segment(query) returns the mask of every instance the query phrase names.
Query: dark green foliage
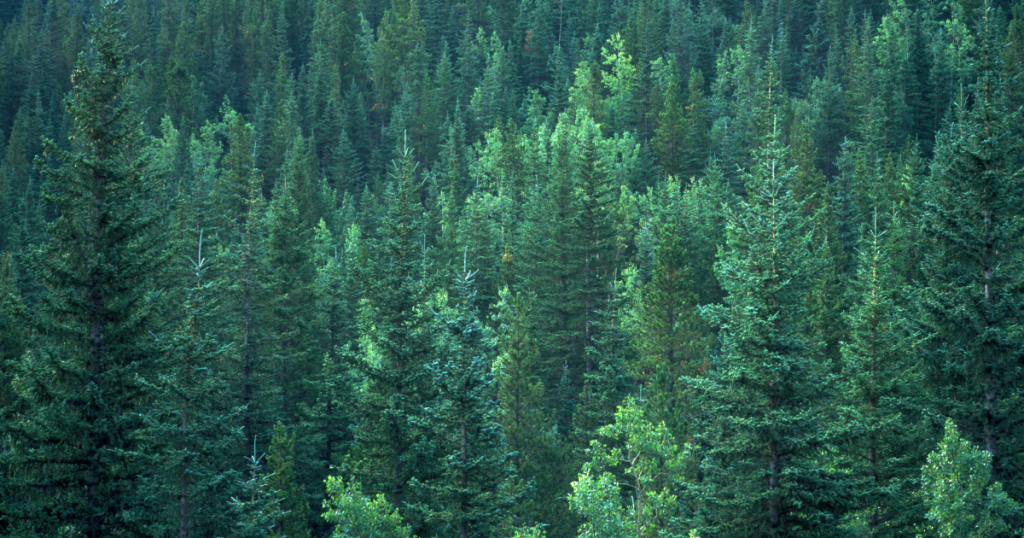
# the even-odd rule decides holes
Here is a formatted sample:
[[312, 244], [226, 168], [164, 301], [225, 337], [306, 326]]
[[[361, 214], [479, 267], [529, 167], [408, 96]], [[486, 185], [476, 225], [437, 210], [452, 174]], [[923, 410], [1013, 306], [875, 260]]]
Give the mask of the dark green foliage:
[[689, 266], [687, 251], [682, 248], [678, 232], [665, 227], [656, 250], [652, 277], [649, 283], [636, 284], [634, 301], [626, 323], [638, 358], [630, 364], [630, 372], [643, 388], [643, 406], [647, 417], [654, 422], [666, 424], [670, 432], [680, 438], [691, 430], [688, 426], [688, 398], [678, 379], [683, 376], [697, 376], [707, 368], [708, 328], [697, 312], [697, 299], [692, 290], [692, 272]]
[[289, 436], [284, 425], [280, 421], [274, 425], [274, 433], [267, 458], [269, 477], [268, 483], [276, 496], [282, 510], [278, 515], [271, 536], [284, 537], [310, 538], [310, 531], [307, 525], [309, 507], [301, 487], [296, 481], [295, 456], [295, 432]]
[[5, 426], [17, 448], [5, 454], [5, 480], [16, 470], [22, 487], [4, 498], [3, 512], [26, 532], [66, 529], [91, 537], [139, 534], [152, 518], [140, 493], [140, 484], [150, 472], [140, 456], [151, 452], [155, 440], [145, 434], [144, 425], [151, 410], [146, 378], [156, 373], [160, 355], [157, 319], [161, 297], [151, 285], [168, 264], [164, 251], [165, 201], [159, 198], [156, 170], [151, 169], [130, 82], [131, 73], [114, 3], [105, 3], [90, 28], [90, 49], [81, 55], [75, 74], [75, 88], [65, 101], [74, 126], [72, 150], [62, 150], [49, 140], [45, 147], [61, 165], [41, 168], [47, 178], [46, 201], [54, 206], [59, 217], [48, 225], [49, 241], [35, 250], [34, 269], [47, 291], [35, 311], [38, 332], [45, 343], [23, 357], [17, 390], [27, 403], [26, 411]]
[[892, 239], [880, 231], [876, 215], [874, 227], [866, 233], [862, 246], [857, 278], [852, 284], [854, 303], [846, 316], [850, 331], [849, 340], [842, 345], [843, 397], [847, 404], [848, 421], [856, 434], [847, 446], [849, 467], [862, 482], [859, 486], [861, 509], [854, 526], [873, 536], [902, 536], [920, 527], [924, 511], [917, 498], [917, 480], [927, 447], [933, 440], [927, 401], [922, 389], [923, 376], [917, 369], [915, 344], [907, 314], [897, 304], [901, 278], [892, 265]]
[[[616, 534], [928, 535], [918, 472], [948, 414], [968, 440], [992, 452], [993, 475], [1015, 501], [1024, 501], [1021, 336], [1021, 124], [1024, 6], [1020, 0], [784, 0], [89, 0], [11, 0], [0, 16], [0, 534], [252, 535], [349, 533], [460, 534], [573, 536], [606, 532], [599, 521], [624, 523]], [[591, 468], [576, 512], [566, 501], [595, 438], [610, 451], [642, 432], [669, 432], [688, 460], [636, 499], [655, 512], [632, 511], [632, 496], [616, 489], [631, 465]], [[475, 409], [482, 444], [478, 463], [455, 456], [459, 412]], [[601, 439], [628, 394], [645, 415], [621, 423], [629, 431]], [[118, 43], [116, 69], [86, 33], [90, 27]], [[333, 482], [329, 523], [318, 515], [326, 477], [339, 472], [349, 483]], [[450, 276], [475, 274], [468, 301]], [[116, 17], [117, 31], [82, 21]], [[279, 420], [290, 430], [269, 449]], [[1008, 526], [1022, 529], [1024, 515], [1009, 515]]]
[[811, 228], [789, 191], [793, 170], [785, 166], [786, 152], [775, 133], [755, 154], [754, 166], [747, 174], [748, 199], [728, 214], [727, 244], [720, 252], [716, 273], [727, 295], [724, 305], [714, 307], [712, 319], [721, 326], [722, 358], [702, 377], [686, 377], [686, 385], [698, 393], [696, 405], [708, 415], [709, 423], [699, 437], [709, 448], [704, 470], [705, 533], [712, 536], [751, 535], [811, 535], [834, 532], [848, 496], [841, 471], [827, 468], [820, 456], [839, 438], [826, 408], [833, 381], [819, 343], [808, 337], [811, 320], [805, 302], [820, 262], [811, 246]]
[[197, 251], [187, 258], [193, 267], [184, 303], [184, 321], [171, 338], [170, 344], [164, 352], [162, 374], [151, 387], [158, 395], [146, 434], [158, 441], [155, 451], [147, 455], [153, 468], [159, 470], [158, 479], [142, 486], [154, 498], [162, 516], [148, 526], [148, 532], [157, 535], [177, 534], [182, 538], [215, 534], [224, 535], [230, 533], [240, 513], [213, 508], [237, 492], [237, 483], [241, 476], [225, 458], [233, 453], [241, 439], [240, 431], [231, 425], [231, 417], [240, 410], [229, 408], [216, 397], [226, 393], [228, 388], [220, 362], [228, 349], [210, 333], [218, 307], [212, 298], [217, 283], [205, 281], [211, 260], [204, 257], [202, 233], [192, 245]]
[[348, 467], [368, 490], [385, 494], [403, 513], [408, 514], [408, 483], [413, 477], [422, 478], [431, 464], [429, 460], [430, 448], [417, 443], [425, 404], [433, 399], [434, 391], [426, 366], [432, 362], [432, 337], [426, 302], [433, 287], [426, 277], [422, 245], [423, 237], [422, 207], [418, 199], [419, 176], [410, 150], [406, 147], [400, 159], [394, 162], [386, 197], [387, 208], [381, 223], [380, 237], [372, 247], [375, 253], [360, 274], [365, 291], [360, 316], [360, 346], [352, 364], [365, 379], [357, 404], [360, 418]]
[[498, 398], [491, 366], [495, 358], [493, 338], [476, 317], [472, 309], [472, 271], [461, 275], [457, 284], [459, 296], [454, 299], [455, 305], [432, 304], [437, 321], [435, 352], [438, 358], [425, 367], [436, 393], [425, 405], [424, 416], [421, 422], [425, 435], [433, 440], [431, 444], [437, 470], [433, 476], [418, 479], [411, 485], [417, 499], [415, 510], [422, 513], [429, 529], [440, 536], [465, 538], [495, 536], [511, 514], [511, 509], [522, 495], [515, 483], [514, 455], [508, 451], [503, 430], [498, 420]]
[[13, 411], [17, 395], [13, 384], [20, 360], [29, 346], [27, 326], [28, 316], [16, 283], [11, 253], [4, 253], [0, 263], [0, 415], [7, 421], [7, 413]]
[[965, 437], [979, 443], [991, 455], [994, 479], [1003, 481], [1010, 496], [1019, 497], [1024, 491], [1019, 479], [1021, 466], [1021, 336], [1018, 326], [1024, 302], [1024, 221], [1020, 212], [1024, 206], [1023, 173], [1019, 112], [1010, 111], [998, 61], [994, 23], [986, 11], [983, 18], [977, 62], [980, 75], [973, 88], [971, 103], [960, 104], [956, 118], [943, 130], [936, 143], [936, 154], [924, 201], [923, 216], [926, 237], [931, 248], [922, 266], [925, 279], [919, 289], [920, 311], [927, 331], [934, 336], [923, 347], [923, 359], [942, 411], [955, 419]]

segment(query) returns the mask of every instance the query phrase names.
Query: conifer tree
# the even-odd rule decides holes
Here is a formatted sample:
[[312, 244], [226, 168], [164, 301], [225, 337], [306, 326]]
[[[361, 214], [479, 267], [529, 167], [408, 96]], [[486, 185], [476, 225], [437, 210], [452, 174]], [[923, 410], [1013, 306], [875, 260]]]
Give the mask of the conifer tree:
[[433, 440], [433, 452], [437, 460], [437, 475], [416, 482], [418, 504], [432, 530], [442, 536], [465, 538], [494, 536], [510, 514], [511, 508], [521, 495], [516, 487], [513, 455], [507, 448], [504, 432], [498, 420], [497, 392], [491, 367], [495, 357], [493, 337], [477, 318], [473, 309], [472, 270], [458, 277], [456, 305], [438, 304], [436, 340], [436, 359], [426, 367], [436, 391], [435, 397], [426, 404], [425, 434]]
[[272, 536], [279, 537], [310, 538], [310, 531], [307, 521], [309, 512], [309, 506], [302, 487], [296, 483], [297, 477], [295, 466], [296, 462], [295, 433], [288, 435], [286, 427], [279, 421], [275, 425], [267, 459], [269, 474], [269, 486], [274, 492], [282, 509], [275, 522]]
[[424, 274], [422, 207], [418, 197], [419, 177], [411, 150], [407, 146], [393, 164], [392, 181], [386, 193], [386, 211], [382, 217], [379, 236], [372, 248], [376, 254], [368, 258], [366, 267], [359, 277], [364, 281], [364, 298], [360, 315], [360, 349], [353, 356], [352, 366], [364, 377], [365, 388], [359, 394], [358, 409], [362, 420], [358, 425], [350, 461], [351, 471], [369, 491], [384, 493], [393, 504], [408, 516], [407, 495], [409, 479], [422, 476], [428, 463], [423, 446], [416, 444], [424, 404], [432, 399], [432, 391], [425, 367], [431, 360], [432, 346], [425, 304], [432, 287], [429, 275]]
[[725, 304], [712, 309], [712, 319], [721, 325], [722, 359], [704, 378], [686, 377], [686, 384], [697, 390], [699, 401], [711, 421], [704, 435], [711, 448], [705, 465], [709, 524], [701, 532], [712, 536], [751, 535], [815, 535], [835, 528], [844, 505], [844, 492], [837, 471], [829, 471], [820, 457], [833, 435], [824, 405], [830, 395], [831, 376], [817, 343], [807, 337], [811, 320], [805, 303], [818, 263], [810, 243], [809, 222], [800, 215], [799, 206], [790, 193], [793, 170], [786, 167], [786, 150], [780, 143], [777, 129], [755, 153], [755, 165], [747, 174], [748, 199], [729, 212], [727, 245], [721, 249], [716, 272], [727, 294]]
[[850, 331], [850, 338], [842, 344], [843, 396], [851, 414], [850, 422], [858, 425], [858, 435], [852, 437], [839, 461], [849, 460], [849, 466], [860, 481], [859, 489], [864, 525], [871, 536], [903, 536], [921, 524], [923, 513], [915, 498], [916, 480], [924, 458], [924, 445], [930, 442], [930, 428], [919, 426], [927, 423], [928, 405], [921, 390], [923, 378], [916, 369], [907, 315], [896, 303], [900, 279], [891, 264], [892, 239], [879, 230], [876, 215], [873, 227], [864, 236], [857, 278], [851, 285], [855, 301], [846, 316]]
[[704, 369], [708, 344], [706, 325], [697, 312], [696, 297], [692, 290], [692, 272], [689, 267], [687, 251], [682, 248], [679, 233], [666, 226], [661, 233], [661, 241], [656, 249], [652, 280], [645, 284], [633, 284], [637, 288], [627, 325], [633, 338], [633, 345], [637, 352], [637, 359], [630, 364], [631, 373], [643, 386], [643, 406], [647, 417], [655, 423], [663, 423], [677, 437], [689, 431], [685, 424], [687, 411], [684, 392], [679, 385], [679, 377], [694, 376]]
[[687, 126], [685, 117], [684, 106], [680, 101], [680, 93], [679, 83], [674, 73], [670, 71], [668, 79], [664, 84], [662, 100], [663, 107], [659, 115], [658, 120], [651, 143], [660, 165], [665, 172], [670, 175], [680, 174], [685, 158], [683, 145]]
[[[313, 303], [310, 287], [314, 276], [314, 268], [310, 259], [310, 244], [312, 225], [304, 219], [303, 210], [314, 204], [303, 203], [302, 187], [310, 188], [309, 171], [301, 172], [294, 171], [294, 158], [289, 158], [267, 210], [265, 227], [267, 235], [265, 265], [269, 296], [267, 327], [270, 346], [266, 356], [274, 373], [277, 389], [281, 391], [277, 420], [285, 419], [292, 420], [300, 403], [307, 397], [304, 380], [311, 377], [319, 360], [314, 361], [308, 352], [312, 346], [312, 313], [309, 305]], [[264, 399], [263, 404], [271, 404]]]
[[351, 440], [351, 414], [355, 400], [352, 374], [343, 357], [357, 337], [356, 313], [359, 287], [354, 277], [361, 245], [358, 227], [353, 224], [347, 227], [342, 246], [335, 244], [333, 237], [325, 222], [321, 221], [314, 238], [314, 263], [317, 273], [312, 285], [315, 314], [313, 321], [313, 334], [317, 337], [311, 359], [323, 360], [311, 383], [317, 401], [306, 409], [312, 439], [303, 440], [309, 444], [320, 443], [319, 448], [314, 449], [317, 471], [323, 477], [345, 452]]
[[153, 467], [161, 470], [156, 480], [146, 486], [159, 503], [161, 517], [147, 529], [154, 534], [177, 534], [178, 538], [229, 533], [238, 514], [213, 508], [231, 496], [240, 477], [224, 456], [233, 453], [241, 439], [241, 432], [231, 426], [229, 416], [238, 412], [216, 398], [229, 388], [219, 363], [228, 348], [213, 336], [213, 321], [218, 309], [212, 293], [216, 282], [205, 281], [211, 260], [204, 257], [202, 232], [192, 246], [197, 250], [188, 258], [193, 268], [184, 303], [184, 321], [172, 337], [164, 355], [163, 375], [152, 385], [159, 397], [154, 404], [156, 411], [149, 425], [149, 434], [161, 444], [148, 456]]
[[239, 495], [231, 497], [229, 505], [239, 514], [231, 534], [232, 538], [265, 538], [272, 535], [275, 525], [282, 515], [281, 500], [277, 493], [270, 485], [270, 478], [262, 469], [265, 464], [266, 453], [259, 453], [256, 439], [254, 439], [252, 455], [244, 458], [246, 465], [245, 476], [239, 483]]
[[992, 459], [993, 479], [1003, 482], [1011, 496], [1018, 498], [1024, 493], [1021, 482], [1022, 411], [1021, 356], [1022, 336], [1017, 327], [1024, 308], [1024, 190], [1019, 111], [1009, 110], [999, 62], [999, 42], [991, 10], [985, 9], [980, 20], [980, 42], [976, 64], [980, 74], [973, 88], [971, 105], [959, 103], [956, 118], [938, 136], [922, 217], [930, 248], [922, 267], [925, 279], [919, 299], [926, 330], [935, 335], [923, 348], [925, 363], [943, 412], [954, 418], [965, 437], [979, 443]]
[[[554, 417], [545, 405], [545, 388], [541, 379], [540, 359], [536, 339], [532, 334], [529, 301], [519, 292], [514, 298], [506, 287], [499, 294], [499, 303], [495, 306], [496, 340], [498, 355], [494, 365], [494, 374], [500, 406], [497, 412], [497, 419], [504, 429], [508, 447], [513, 455], [512, 462], [526, 494], [513, 509], [519, 524], [545, 523], [549, 528], [560, 527], [561, 516], [567, 508], [561, 503], [552, 503], [548, 500], [558, 498], [563, 486], [562, 471], [567, 466], [565, 444], [560, 444], [555, 430]], [[532, 485], [532, 491], [524, 489]]]
[[16, 395], [12, 384], [18, 364], [29, 345], [26, 328], [27, 313], [17, 286], [11, 254], [5, 251], [0, 259], [0, 408], [5, 410], [12, 409]]
[[64, 528], [91, 537], [139, 534], [152, 516], [146, 509], [138, 486], [149, 473], [139, 456], [152, 450], [153, 440], [144, 434], [145, 417], [151, 412], [145, 379], [158, 370], [158, 338], [153, 338], [161, 298], [152, 285], [167, 264], [163, 227], [167, 214], [140, 130], [141, 123], [133, 102], [132, 75], [115, 2], [103, 2], [97, 18], [90, 24], [90, 49], [81, 55], [75, 73], [75, 87], [64, 103], [73, 123], [73, 148], [65, 151], [49, 140], [45, 146], [61, 165], [57, 168], [41, 166], [47, 181], [46, 200], [56, 208], [58, 218], [48, 225], [49, 241], [36, 249], [36, 274], [47, 290], [37, 310], [37, 329], [45, 341], [24, 364], [24, 375], [19, 390], [30, 406], [11, 426], [18, 445], [4, 473], [17, 469], [32, 476], [32, 487], [5, 498], [3, 510], [42, 533]]

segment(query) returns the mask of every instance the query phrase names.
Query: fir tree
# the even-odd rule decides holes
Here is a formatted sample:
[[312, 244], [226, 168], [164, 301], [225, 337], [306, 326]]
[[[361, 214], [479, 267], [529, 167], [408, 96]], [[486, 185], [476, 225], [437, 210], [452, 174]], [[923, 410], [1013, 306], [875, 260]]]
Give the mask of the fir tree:
[[418, 504], [431, 528], [442, 536], [465, 538], [494, 536], [509, 516], [512, 507], [521, 495], [515, 486], [515, 470], [497, 414], [498, 406], [497, 393], [491, 368], [495, 353], [492, 337], [476, 317], [472, 305], [472, 271], [461, 274], [457, 284], [459, 295], [454, 306], [438, 304], [436, 347], [437, 359], [426, 366], [436, 391], [436, 397], [426, 404], [426, 435], [433, 440], [433, 450], [437, 458], [437, 474], [429, 479], [417, 481]]
[[296, 483], [296, 463], [295, 436], [294, 432], [289, 436], [283, 423], [277, 422], [274, 427], [274, 431], [267, 458], [268, 469], [270, 473], [268, 482], [275, 495], [282, 510], [278, 515], [271, 536], [279, 537], [310, 538], [310, 533], [307, 522], [309, 509], [302, 486]]
[[26, 310], [16, 284], [11, 253], [5, 252], [0, 259], [0, 410], [1, 416], [14, 409], [16, 394], [13, 384], [19, 362], [29, 345], [26, 323], [28, 319]]
[[786, 149], [779, 143], [777, 130], [755, 154], [755, 165], [747, 174], [748, 199], [729, 213], [727, 245], [721, 249], [716, 272], [727, 294], [725, 305], [712, 308], [713, 319], [722, 325], [723, 360], [708, 372], [707, 379], [688, 377], [686, 383], [700, 394], [697, 404], [705, 409], [713, 426], [703, 435], [711, 448], [706, 466], [709, 535], [812, 535], [834, 529], [845, 502], [840, 473], [828, 470], [820, 457], [834, 435], [824, 405], [832, 390], [828, 364], [822, 363], [819, 346], [807, 336], [811, 320], [805, 304], [818, 263], [810, 244], [809, 222], [800, 215], [799, 206], [789, 191], [793, 170], [786, 167]]
[[163, 231], [166, 214], [139, 126], [131, 84], [132, 70], [126, 62], [127, 53], [115, 2], [103, 2], [98, 17], [90, 25], [90, 49], [81, 55], [75, 74], [75, 89], [64, 102], [74, 124], [72, 150], [64, 150], [47, 140], [46, 151], [54, 154], [61, 167], [41, 166], [47, 181], [46, 198], [60, 216], [48, 226], [50, 241], [36, 249], [35, 268], [47, 291], [37, 311], [37, 329], [47, 342], [25, 361], [20, 393], [31, 405], [9, 428], [19, 441], [5, 474], [17, 468], [31, 475], [34, 487], [4, 499], [3, 511], [45, 533], [61, 528], [91, 537], [139, 534], [150, 518], [138, 486], [149, 473], [139, 456], [152, 450], [153, 440], [144, 434], [145, 417], [151, 412], [145, 379], [158, 370], [158, 337], [154, 339], [160, 296], [151, 285], [167, 264]]
[[360, 349], [353, 356], [352, 366], [366, 379], [357, 404], [362, 419], [358, 426], [349, 465], [353, 473], [368, 490], [385, 494], [394, 505], [407, 514], [407, 488], [410, 478], [422, 476], [428, 463], [423, 447], [415, 443], [424, 404], [433, 397], [425, 366], [431, 359], [431, 337], [424, 307], [432, 286], [424, 274], [422, 207], [419, 202], [416, 164], [411, 150], [405, 147], [400, 159], [393, 163], [392, 180], [386, 194], [387, 207], [381, 223], [380, 237], [372, 248], [375, 252], [360, 275], [364, 283], [364, 297], [360, 319]]
[[692, 272], [689, 267], [688, 254], [682, 247], [678, 231], [666, 227], [662, 230], [660, 243], [656, 249], [652, 280], [647, 284], [638, 285], [627, 325], [633, 338], [633, 345], [637, 352], [637, 359], [630, 364], [631, 373], [643, 386], [645, 414], [656, 423], [664, 423], [675, 436], [681, 436], [688, 431], [686, 424], [687, 406], [683, 389], [678, 383], [681, 376], [694, 376], [706, 368], [707, 328], [697, 311], [696, 297], [692, 290]]
[[161, 471], [157, 480], [146, 486], [160, 502], [163, 516], [148, 529], [153, 534], [177, 534], [179, 538], [228, 533], [238, 514], [213, 508], [232, 493], [239, 476], [224, 456], [232, 453], [241, 439], [240, 432], [230, 424], [230, 416], [238, 412], [218, 401], [217, 396], [226, 393], [228, 386], [219, 363], [228, 347], [218, 342], [211, 329], [218, 308], [213, 298], [214, 283], [204, 280], [210, 264], [203, 251], [203, 236], [200, 231], [196, 253], [189, 257], [192, 267], [192, 280], [187, 289], [184, 306], [184, 322], [172, 336], [165, 358], [164, 373], [153, 386], [160, 396], [155, 403], [156, 413], [147, 433], [162, 443], [150, 457], [152, 465]]
[[925, 276], [919, 299], [926, 330], [935, 336], [923, 347], [925, 363], [942, 410], [956, 420], [965, 437], [978, 441], [992, 459], [993, 479], [1004, 482], [1011, 496], [1021, 497], [1022, 426], [1021, 357], [1022, 335], [1017, 328], [1024, 306], [1024, 222], [1021, 211], [1024, 206], [1024, 190], [1019, 111], [1010, 111], [1001, 75], [998, 40], [990, 9], [983, 12], [977, 64], [980, 74], [972, 93], [972, 105], [958, 104], [957, 118], [938, 137], [922, 218], [930, 248], [922, 267]]
[[876, 215], [874, 227], [864, 236], [857, 278], [851, 285], [855, 301], [846, 316], [851, 338], [842, 344], [843, 396], [858, 434], [852, 437], [839, 461], [849, 460], [849, 465], [859, 480], [862, 523], [871, 536], [895, 536], [906, 535], [921, 524], [923, 513], [915, 498], [916, 481], [924, 456], [924, 445], [931, 441], [927, 424], [928, 404], [922, 393], [922, 376], [915, 368], [913, 343], [907, 329], [910, 324], [904, 311], [897, 306], [899, 276], [893, 269], [891, 261], [892, 240], [880, 231]]

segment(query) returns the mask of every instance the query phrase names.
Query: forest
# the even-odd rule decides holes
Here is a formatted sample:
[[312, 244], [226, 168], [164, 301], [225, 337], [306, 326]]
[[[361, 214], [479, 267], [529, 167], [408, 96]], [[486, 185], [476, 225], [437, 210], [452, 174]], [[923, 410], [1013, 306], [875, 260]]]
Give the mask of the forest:
[[1024, 533], [1024, 0], [7, 0], [0, 7], [0, 537], [460, 538], [1007, 537]]

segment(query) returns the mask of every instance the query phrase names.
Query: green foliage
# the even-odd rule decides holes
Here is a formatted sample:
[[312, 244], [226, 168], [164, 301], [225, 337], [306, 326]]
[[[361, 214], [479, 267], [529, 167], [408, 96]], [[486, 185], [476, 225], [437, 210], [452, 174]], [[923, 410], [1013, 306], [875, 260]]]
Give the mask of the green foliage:
[[346, 482], [334, 476], [327, 478], [327, 497], [324, 502], [324, 518], [331, 524], [335, 526], [332, 536], [339, 538], [344, 537], [369, 538], [411, 538], [413, 534], [409, 526], [404, 524], [398, 512], [386, 499], [382, 493], [370, 498], [363, 494], [359, 485], [353, 481]]
[[[952, 416], [965, 437], [991, 454], [993, 473], [1011, 499], [1024, 500], [1021, 336], [1022, 275], [1021, 124], [1024, 6], [1021, 1], [777, 0], [392, 0], [13, 0], [0, 7], [0, 534], [292, 535], [328, 535], [329, 524], [287, 504], [320, 502], [323, 478], [340, 470], [389, 502], [418, 536], [470, 533], [574, 536], [584, 517], [566, 503], [591, 441], [625, 446], [598, 435], [631, 390], [646, 418], [688, 445], [692, 463], [670, 487], [677, 513], [640, 526], [630, 513], [625, 466], [611, 466], [579, 483], [625, 533], [687, 535], [903, 535], [926, 531], [918, 471], [939, 433], [935, 416]], [[461, 411], [474, 410], [482, 459], [464, 464], [454, 451]], [[256, 448], [268, 444], [278, 420], [290, 427], [271, 451], [288, 472], [267, 472]], [[468, 301], [447, 277], [476, 272]], [[1005, 520], [1011, 528], [1024, 524], [1020, 511]]]
[[435, 352], [438, 359], [425, 366], [437, 395], [425, 404], [423, 420], [424, 435], [434, 440], [432, 447], [437, 471], [433, 476], [416, 479], [414, 486], [417, 498], [416, 510], [422, 511], [430, 529], [441, 536], [459, 537], [494, 536], [509, 517], [511, 508], [522, 496], [515, 483], [515, 470], [497, 414], [497, 393], [490, 367], [495, 357], [493, 338], [476, 317], [472, 307], [472, 271], [458, 278], [459, 295], [454, 306], [448, 306], [442, 294], [431, 307], [436, 309], [437, 322]]
[[653, 422], [646, 418], [639, 401], [630, 400], [615, 413], [615, 422], [599, 429], [602, 439], [608, 438], [609, 446], [599, 440], [593, 441], [588, 452], [590, 460], [585, 463], [569, 497], [570, 506], [587, 520], [579, 530], [579, 536], [608, 537], [687, 536], [680, 514], [680, 504], [674, 492], [677, 482], [685, 479], [692, 464], [686, 446], [681, 446], [663, 422]]
[[[692, 272], [689, 267], [687, 253], [681, 246], [680, 234], [665, 226], [662, 231], [659, 244], [655, 251], [653, 273], [650, 283], [632, 283], [636, 289], [626, 323], [638, 356], [629, 366], [633, 377], [642, 384], [645, 393], [644, 406], [652, 421], [664, 423], [674, 435], [681, 436], [689, 429], [684, 423], [691, 410], [687, 409], [687, 397], [679, 383], [679, 377], [699, 375], [707, 366], [708, 328], [697, 312], [696, 297], [692, 290]], [[629, 278], [638, 279], [634, 272]]]
[[225, 456], [233, 453], [242, 439], [239, 430], [230, 425], [231, 417], [241, 411], [218, 400], [218, 396], [227, 394], [229, 386], [219, 363], [228, 350], [212, 332], [215, 317], [219, 309], [214, 297], [218, 282], [205, 280], [210, 264], [203, 251], [203, 236], [200, 232], [195, 243], [196, 252], [188, 258], [192, 268], [183, 306], [184, 318], [179, 328], [172, 334], [161, 365], [162, 374], [150, 386], [158, 396], [148, 419], [146, 433], [158, 442], [146, 458], [160, 479], [143, 484], [142, 489], [157, 500], [156, 505], [163, 516], [150, 524], [147, 530], [153, 534], [167, 534], [175, 531], [184, 536], [200, 535], [206, 533], [226, 535], [232, 531], [233, 523], [241, 514], [232, 510], [208, 510], [209, 506], [219, 503], [238, 492], [235, 488], [240, 476]]
[[361, 302], [359, 351], [350, 355], [352, 365], [364, 379], [357, 404], [360, 418], [348, 466], [368, 490], [384, 494], [405, 514], [407, 485], [412, 478], [424, 476], [430, 466], [430, 447], [417, 443], [425, 404], [433, 398], [435, 392], [425, 366], [433, 360], [433, 340], [426, 304], [433, 287], [426, 270], [423, 248], [423, 213], [418, 194], [419, 180], [411, 150], [406, 147], [400, 160], [394, 162], [391, 183], [386, 194], [387, 209], [382, 218], [380, 236], [370, 248], [375, 252], [359, 275], [363, 282], [365, 299]]
[[1024, 304], [1024, 191], [1019, 112], [1010, 110], [999, 68], [999, 42], [990, 13], [985, 11], [977, 58], [978, 80], [972, 88], [972, 105], [959, 105], [957, 116], [937, 138], [931, 177], [924, 192], [922, 214], [924, 235], [931, 247], [921, 267], [924, 276], [918, 299], [925, 330], [934, 336], [922, 346], [925, 363], [940, 410], [954, 419], [967, 438], [979, 443], [992, 455], [995, 478], [1003, 481], [1011, 496], [1021, 496], [1024, 484], [1011, 479], [1020, 467], [1021, 430], [1016, 426], [1022, 418], [1021, 368], [1018, 351], [1024, 343], [1018, 324]]
[[103, 2], [98, 18], [90, 24], [90, 49], [81, 55], [75, 72], [75, 89], [64, 102], [72, 123], [72, 147], [68, 151], [47, 140], [45, 149], [60, 165], [55, 168], [40, 164], [48, 183], [44, 195], [59, 216], [48, 225], [49, 240], [36, 249], [33, 267], [46, 292], [35, 313], [36, 329], [44, 343], [23, 359], [18, 391], [29, 407], [5, 428], [18, 444], [5, 464], [5, 476], [17, 468], [26, 488], [6, 497], [3, 510], [29, 532], [69, 527], [90, 537], [140, 533], [150, 518], [138, 488], [146, 472], [140, 456], [149, 452], [155, 440], [147, 437], [141, 427], [152, 408], [145, 380], [157, 371], [160, 299], [154, 283], [168, 264], [165, 243], [166, 201], [161, 199], [133, 98], [126, 48], [114, 3]]
[[252, 455], [245, 458], [247, 468], [244, 479], [239, 482], [240, 495], [230, 497], [230, 505], [238, 514], [234, 529], [230, 536], [240, 538], [264, 538], [272, 534], [277, 523], [283, 514], [278, 493], [270, 487], [269, 477], [261, 471], [265, 454], [257, 454], [257, 444], [254, 438]]
[[842, 430], [829, 415], [827, 405], [834, 380], [816, 342], [810, 338], [806, 299], [819, 263], [811, 246], [811, 230], [789, 190], [794, 170], [785, 166], [786, 152], [775, 133], [756, 153], [754, 165], [747, 174], [748, 199], [728, 213], [727, 244], [720, 252], [716, 272], [727, 294], [725, 305], [710, 308], [712, 319], [721, 326], [722, 357], [704, 377], [687, 377], [686, 385], [697, 392], [696, 407], [706, 409], [709, 423], [700, 437], [710, 446], [707, 457], [704, 493], [708, 520], [702, 533], [727, 536], [742, 532], [760, 536], [774, 534], [809, 535], [834, 529], [846, 503], [847, 488], [842, 472], [827, 468], [821, 457], [831, 443], [842, 438]]
[[906, 535], [921, 524], [923, 513], [917, 495], [919, 471], [924, 459], [924, 448], [932, 437], [928, 421], [928, 400], [922, 388], [924, 379], [917, 369], [916, 352], [907, 312], [898, 306], [901, 278], [892, 266], [893, 243], [890, 235], [880, 232], [876, 215], [874, 227], [866, 233], [862, 242], [857, 279], [851, 283], [854, 301], [845, 319], [850, 329], [849, 339], [842, 344], [842, 394], [848, 408], [843, 411], [854, 434], [844, 446], [849, 453], [842, 459], [861, 481], [858, 490], [863, 512], [856, 518], [870, 534], [878, 536], [895, 536]]
[[279, 422], [274, 425], [274, 433], [267, 458], [269, 474], [269, 486], [274, 491], [282, 510], [278, 520], [274, 522], [274, 530], [271, 536], [282, 537], [310, 538], [310, 531], [307, 524], [309, 507], [302, 489], [296, 482], [295, 455], [295, 432], [289, 436], [283, 423]]
[[947, 419], [944, 436], [936, 449], [928, 455], [927, 463], [922, 469], [922, 494], [928, 507], [927, 517], [937, 535], [943, 538], [960, 538], [992, 536], [1012, 531], [1004, 520], [1024, 508], [1005, 493], [1000, 482], [991, 482], [991, 455], [985, 450], [974, 448], [969, 441], [961, 437], [952, 419]]

